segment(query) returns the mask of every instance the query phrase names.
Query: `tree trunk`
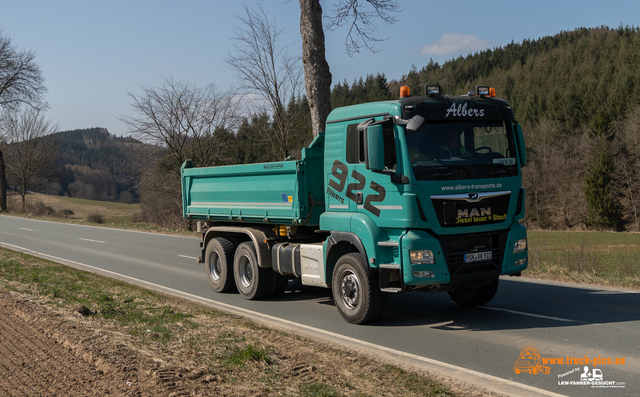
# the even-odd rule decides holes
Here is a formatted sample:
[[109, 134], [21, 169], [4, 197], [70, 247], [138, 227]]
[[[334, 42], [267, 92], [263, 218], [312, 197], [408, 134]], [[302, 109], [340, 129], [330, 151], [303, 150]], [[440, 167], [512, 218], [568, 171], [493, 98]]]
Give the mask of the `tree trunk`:
[[322, 10], [319, 0], [299, 0], [300, 6], [300, 29], [303, 49], [302, 57], [305, 75], [305, 87], [310, 108], [312, 129], [314, 138], [323, 131], [326, 119], [331, 110], [330, 102], [331, 74], [325, 55], [324, 34], [322, 20]]
[[0, 212], [7, 212], [7, 195], [6, 191], [7, 189], [6, 182], [6, 177], [5, 168], [2, 151], [0, 149]]

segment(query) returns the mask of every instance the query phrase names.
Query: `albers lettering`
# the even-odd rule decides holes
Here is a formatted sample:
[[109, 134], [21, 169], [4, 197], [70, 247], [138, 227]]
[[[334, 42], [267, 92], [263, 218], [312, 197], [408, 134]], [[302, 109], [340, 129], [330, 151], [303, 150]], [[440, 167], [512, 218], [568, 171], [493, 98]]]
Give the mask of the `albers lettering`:
[[327, 187], [327, 194], [328, 194], [334, 198], [342, 204], [344, 204], [344, 198], [338, 195], [334, 190], [329, 187]]
[[445, 117], [449, 117], [450, 113], [454, 117], [484, 117], [484, 109], [467, 109], [467, 103], [457, 105], [454, 103], [448, 109]]

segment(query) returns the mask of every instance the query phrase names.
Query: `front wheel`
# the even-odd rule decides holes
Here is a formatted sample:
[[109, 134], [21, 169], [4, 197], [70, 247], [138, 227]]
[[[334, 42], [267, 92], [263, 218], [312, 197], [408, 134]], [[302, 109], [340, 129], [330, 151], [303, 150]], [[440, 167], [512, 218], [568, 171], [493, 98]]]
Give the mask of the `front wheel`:
[[489, 283], [481, 286], [463, 290], [449, 291], [448, 293], [454, 302], [463, 307], [469, 307], [483, 305], [492, 300], [498, 290], [499, 278], [496, 278]]
[[237, 249], [234, 258], [233, 265], [233, 269], [235, 281], [238, 291], [245, 299], [254, 300], [265, 298], [273, 291], [274, 287], [273, 279], [274, 271], [270, 268], [261, 268], [259, 265], [255, 248], [253, 242], [249, 241], [240, 244]]
[[359, 253], [351, 253], [342, 256], [337, 262], [332, 276], [332, 293], [335, 304], [342, 317], [348, 322], [354, 324], [365, 324], [376, 320], [384, 313], [387, 297], [379, 288], [378, 273], [370, 271], [365, 261]]

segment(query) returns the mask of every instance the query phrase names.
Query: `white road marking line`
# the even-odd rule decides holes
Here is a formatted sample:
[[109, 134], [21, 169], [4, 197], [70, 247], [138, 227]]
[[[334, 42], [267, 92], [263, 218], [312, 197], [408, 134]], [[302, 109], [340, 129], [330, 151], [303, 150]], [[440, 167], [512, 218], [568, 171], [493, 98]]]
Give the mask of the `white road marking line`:
[[371, 348], [399, 357], [410, 358], [421, 362], [473, 376], [487, 380], [494, 384], [506, 385], [520, 389], [530, 391], [551, 397], [565, 397], [565, 396], [549, 391], [469, 369], [390, 348], [332, 332], [257, 312], [216, 301], [132, 277], [79, 262], [57, 257], [18, 246], [0, 242], [6, 246], [18, 251], [38, 256], [42, 258], [49, 258], [60, 263], [67, 264], [86, 270], [90, 269], [96, 273], [109, 274], [121, 279], [127, 279], [141, 286], [150, 286], [170, 293], [177, 296], [201, 302], [221, 309], [252, 316], [256, 318], [261, 318], [272, 323], [286, 325], [293, 328], [303, 329], [345, 342], [353, 344]]
[[190, 259], [196, 260], [198, 259], [197, 257], [193, 257], [184, 255], [177, 255], [180, 257]]
[[521, 315], [538, 318], [553, 320], [562, 322], [583, 323], [585, 322], [580, 321], [562, 318], [537, 314], [524, 312], [508, 309], [494, 307], [486, 306], [476, 306], [483, 309], [498, 311], [504, 311], [509, 313]]
[[89, 239], [79, 238], [80, 240], [92, 242], [105, 244], [105, 242], [104, 241], [94, 240]]
[[33, 231], [33, 229], [23, 228], [21, 227], [18, 229], [28, 231]]

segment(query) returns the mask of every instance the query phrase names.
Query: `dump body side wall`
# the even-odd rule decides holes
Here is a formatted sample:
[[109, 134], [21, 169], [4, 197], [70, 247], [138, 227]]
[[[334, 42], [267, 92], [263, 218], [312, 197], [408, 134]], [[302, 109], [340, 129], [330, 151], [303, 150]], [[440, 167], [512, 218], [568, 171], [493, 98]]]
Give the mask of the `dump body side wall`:
[[263, 223], [308, 224], [309, 209], [307, 164], [302, 161], [285, 161], [281, 162], [254, 164], [182, 169], [183, 217], [195, 219]]

